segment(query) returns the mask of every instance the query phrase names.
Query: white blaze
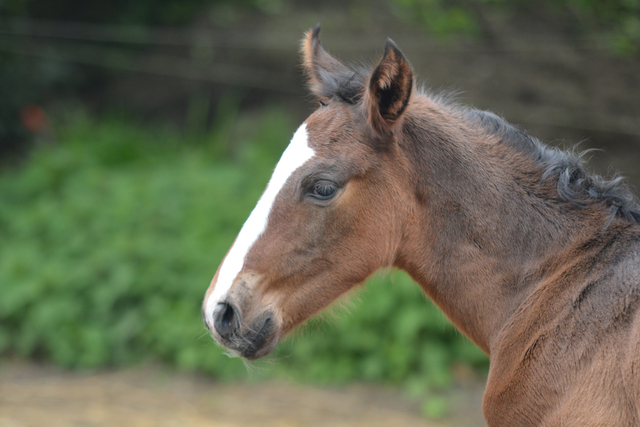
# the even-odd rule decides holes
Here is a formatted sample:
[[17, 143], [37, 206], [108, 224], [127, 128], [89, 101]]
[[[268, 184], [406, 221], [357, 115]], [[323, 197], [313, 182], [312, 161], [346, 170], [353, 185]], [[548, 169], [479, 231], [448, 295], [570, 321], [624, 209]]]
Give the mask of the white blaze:
[[242, 269], [247, 254], [255, 242], [266, 228], [269, 214], [276, 197], [294, 171], [312, 157], [315, 153], [308, 145], [308, 136], [305, 123], [299, 127], [277, 165], [265, 191], [245, 223], [221, 266], [215, 287], [206, 304], [206, 319], [212, 319], [213, 312], [217, 303], [224, 299], [233, 282]]

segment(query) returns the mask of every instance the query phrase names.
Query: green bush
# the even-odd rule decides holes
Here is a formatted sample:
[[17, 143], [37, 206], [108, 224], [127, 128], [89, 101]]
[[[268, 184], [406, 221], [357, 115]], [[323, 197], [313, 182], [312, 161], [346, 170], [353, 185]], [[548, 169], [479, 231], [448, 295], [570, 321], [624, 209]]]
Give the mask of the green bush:
[[466, 338], [462, 336], [435, 306], [427, 300], [419, 287], [403, 271], [389, 274], [380, 273], [371, 278], [353, 302], [347, 303], [347, 310], [338, 309], [335, 318], [327, 321], [315, 319], [299, 334], [292, 337], [280, 345], [279, 354], [283, 356], [280, 363], [293, 371], [294, 375], [305, 380], [336, 383], [341, 383], [355, 378], [360, 380], [403, 384], [415, 392], [422, 392], [431, 387], [447, 387], [452, 381], [450, 369], [453, 363], [462, 363], [478, 368], [486, 367], [487, 357]]
[[636, 54], [640, 45], [640, 0], [611, 0], [607, 1], [585, 0], [549, 0], [545, 1], [515, 0], [390, 0], [391, 10], [400, 20], [419, 27], [440, 36], [462, 35], [469, 36], [478, 36], [482, 34], [482, 22], [487, 19], [483, 15], [496, 12], [513, 16], [519, 15], [523, 19], [529, 19], [533, 11], [538, 16], [554, 17], [578, 33], [603, 40], [610, 49], [623, 56], [630, 56]]
[[0, 3], [0, 13], [10, 17], [27, 17], [40, 19], [68, 21], [120, 23], [138, 25], [183, 25], [191, 21], [209, 7], [216, 6], [231, 6], [237, 9], [245, 8], [250, 9], [266, 10], [273, 9], [280, 0], [116, 0], [96, 2], [79, 2], [72, 0], [5, 0]]
[[[264, 188], [273, 167], [295, 128], [282, 112], [273, 111], [258, 119], [241, 116], [233, 126], [221, 125], [197, 141], [185, 141], [171, 129], [143, 129], [117, 117], [94, 121], [81, 117], [58, 129], [60, 144], [35, 149], [29, 162], [21, 170], [3, 170], [0, 182], [0, 354], [45, 360], [68, 368], [92, 368], [158, 361], [182, 370], [204, 372], [222, 379], [246, 377], [248, 371], [240, 360], [227, 358], [206, 333], [200, 314], [200, 303], [213, 273]], [[308, 381], [341, 382], [354, 379], [400, 383], [412, 388], [445, 386], [451, 382], [450, 366], [457, 362], [479, 367], [486, 366], [486, 357], [452, 327], [404, 273], [375, 276], [351, 306], [326, 321], [314, 319], [297, 335], [281, 344], [274, 355], [276, 369], [267, 369], [266, 376], [281, 373]], [[254, 129], [251, 135], [240, 136], [242, 129]]]

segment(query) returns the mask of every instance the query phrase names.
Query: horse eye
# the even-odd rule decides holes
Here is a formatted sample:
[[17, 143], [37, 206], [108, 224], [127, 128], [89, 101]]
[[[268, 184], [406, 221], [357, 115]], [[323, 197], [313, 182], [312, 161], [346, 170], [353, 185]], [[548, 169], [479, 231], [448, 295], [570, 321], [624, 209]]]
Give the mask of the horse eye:
[[322, 180], [324, 181], [319, 181], [315, 182], [311, 190], [310, 195], [316, 199], [325, 200], [332, 198], [335, 194], [337, 190], [336, 184], [330, 181], [326, 181]]

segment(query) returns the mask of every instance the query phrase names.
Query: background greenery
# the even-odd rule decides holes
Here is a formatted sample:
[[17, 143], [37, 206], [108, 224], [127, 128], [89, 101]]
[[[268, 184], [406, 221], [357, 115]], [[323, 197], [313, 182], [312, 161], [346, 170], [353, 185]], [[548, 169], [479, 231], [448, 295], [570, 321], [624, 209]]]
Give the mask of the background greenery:
[[[283, 111], [274, 110], [255, 116], [236, 116], [200, 138], [185, 139], [177, 130], [166, 127], [142, 127], [119, 115], [94, 119], [75, 113], [58, 126], [59, 144], [38, 146], [25, 166], [0, 173], [0, 284], [0, 353], [50, 361], [69, 368], [91, 368], [157, 361], [188, 371], [202, 371], [223, 379], [246, 378], [247, 370], [240, 360], [227, 358], [205, 331], [200, 316], [200, 304], [211, 276], [255, 203], [294, 128]], [[277, 349], [274, 367], [258, 363], [257, 377], [283, 374], [308, 381], [339, 383], [354, 379], [404, 384], [413, 391], [446, 386], [452, 382], [450, 367], [457, 363], [484, 368], [488, 360], [440, 314], [405, 274], [376, 275], [354, 304], [323, 321], [316, 320]]]
[[[429, 31], [444, 34], [478, 34], [482, 27], [479, 11], [481, 7], [490, 7], [512, 13], [523, 10], [529, 13], [536, 10], [555, 13], [564, 17], [578, 30], [589, 32], [605, 32], [613, 36], [615, 44], [627, 53], [637, 49], [640, 42], [640, 0], [546, 0], [542, 1], [532, 0], [389, 0], [392, 11], [408, 22], [419, 25]], [[2, 0], [0, 4], [0, 13], [6, 16], [25, 16], [58, 20], [116, 23], [120, 24], [169, 25], [185, 24], [212, 5], [226, 9], [230, 13], [237, 14], [246, 9], [255, 9], [270, 14], [283, 13], [294, 4], [293, 0], [119, 0], [89, 2], [74, 0]], [[352, 0], [353, 9], [357, 9], [361, 2]]]

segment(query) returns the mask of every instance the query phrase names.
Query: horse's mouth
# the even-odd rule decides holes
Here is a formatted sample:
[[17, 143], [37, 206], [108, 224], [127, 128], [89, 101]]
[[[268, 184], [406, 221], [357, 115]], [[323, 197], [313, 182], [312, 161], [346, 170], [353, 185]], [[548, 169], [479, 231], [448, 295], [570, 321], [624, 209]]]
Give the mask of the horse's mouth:
[[[265, 320], [262, 326], [258, 332], [249, 343], [246, 348], [242, 351], [240, 353], [243, 357], [252, 360], [257, 359], [271, 352], [277, 340], [275, 340], [274, 327], [272, 319], [268, 316]], [[274, 341], [272, 345], [270, 345], [270, 341]]]
[[227, 338], [222, 338], [214, 333], [214, 337], [220, 344], [236, 353], [242, 357], [251, 360], [257, 359], [267, 355], [274, 349], [278, 341], [275, 321], [268, 315], [261, 324], [258, 321], [256, 327], [246, 327], [239, 329], [237, 333]]

